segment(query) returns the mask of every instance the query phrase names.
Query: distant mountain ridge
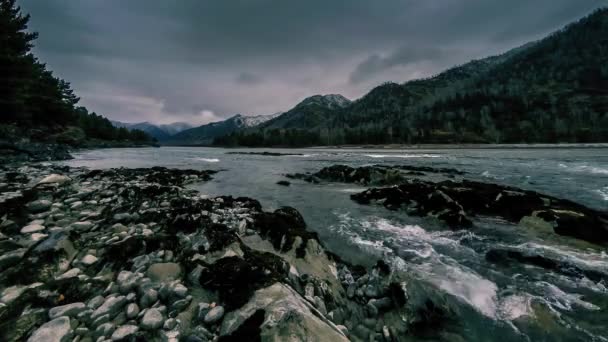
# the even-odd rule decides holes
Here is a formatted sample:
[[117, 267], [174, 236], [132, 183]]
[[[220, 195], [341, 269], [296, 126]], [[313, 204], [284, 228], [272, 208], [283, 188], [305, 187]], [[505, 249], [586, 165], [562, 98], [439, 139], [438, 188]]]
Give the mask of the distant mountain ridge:
[[375, 88], [359, 99], [352, 102], [336, 97], [310, 97], [282, 115], [254, 129], [237, 131], [215, 139], [215, 144], [223, 146], [295, 146], [361, 144], [470, 143], [509, 143], [608, 142], [608, 8], [602, 8], [541, 40], [523, 45], [500, 55], [470, 62], [447, 70], [433, 77], [410, 81], [402, 84], [386, 83]]
[[169, 124], [156, 125], [148, 122], [134, 123], [127, 123], [116, 121], [111, 121], [112, 125], [116, 127], [122, 128], [126, 128], [130, 130], [140, 130], [145, 132], [156, 139], [161, 142], [168, 139], [172, 136], [178, 133], [188, 129], [192, 128], [193, 126], [187, 123], [181, 122], [177, 122]]
[[171, 145], [208, 145], [212, 144], [215, 138], [237, 131], [258, 126], [283, 114], [284, 113], [276, 113], [271, 115], [246, 116], [241, 114], [237, 114], [223, 121], [215, 122], [184, 130], [166, 139], [163, 143]]

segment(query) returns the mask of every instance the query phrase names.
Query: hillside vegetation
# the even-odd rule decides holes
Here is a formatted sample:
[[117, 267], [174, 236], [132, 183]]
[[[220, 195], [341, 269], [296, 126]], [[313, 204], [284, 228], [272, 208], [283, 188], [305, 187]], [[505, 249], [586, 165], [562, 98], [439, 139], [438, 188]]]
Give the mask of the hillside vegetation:
[[32, 54], [33, 43], [39, 34], [28, 31], [29, 15], [22, 14], [20, 8], [15, 5], [15, 0], [0, 0], [0, 139], [14, 143], [18, 141], [29, 141], [68, 144], [74, 146], [94, 145], [114, 143], [151, 143], [153, 138], [141, 131], [114, 127], [109, 120], [78, 105], [79, 100], [68, 82], [57, 77], [45, 65]]
[[[380, 85], [361, 98], [343, 106], [330, 106], [318, 103], [308, 112], [301, 113], [297, 111], [299, 105], [269, 123], [274, 124], [236, 132], [215, 140], [216, 145], [271, 146], [275, 145], [294, 146], [319, 145], [409, 143], [513, 143], [608, 142], [608, 9], [603, 8], [540, 41], [527, 44], [502, 55], [474, 61], [448, 70], [431, 78], [411, 81], [403, 84], [387, 83]], [[295, 111], [301, 115], [287, 116]]]

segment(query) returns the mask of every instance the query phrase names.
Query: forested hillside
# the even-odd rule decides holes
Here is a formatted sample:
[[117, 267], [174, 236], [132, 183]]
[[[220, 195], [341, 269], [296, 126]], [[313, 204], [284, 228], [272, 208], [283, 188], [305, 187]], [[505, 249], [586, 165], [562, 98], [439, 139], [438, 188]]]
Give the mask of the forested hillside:
[[387, 83], [377, 87], [360, 99], [347, 106], [333, 109], [323, 113], [324, 121], [316, 114], [312, 127], [304, 117], [295, 123], [292, 119], [289, 125], [266, 127], [262, 129], [237, 132], [215, 140], [218, 145], [268, 146], [273, 145], [297, 146], [314, 145], [414, 143], [461, 143], [608, 142], [608, 9], [600, 9], [578, 22], [572, 24], [540, 41], [531, 43], [501, 55], [471, 62], [451, 69], [431, 78], [411, 81], [404, 84]]
[[115, 141], [145, 143], [151, 142], [151, 137], [141, 131], [131, 131], [114, 127], [109, 120], [95, 113], [91, 113], [83, 106], [77, 106], [79, 99], [71, 88], [69, 83], [55, 76], [47, 67], [32, 54], [31, 49], [38, 34], [28, 31], [29, 15], [23, 15], [14, 0], [0, 0], [0, 135], [2, 139], [11, 140], [17, 139], [31, 141], [68, 144], [78, 146], [98, 140], [102, 142]]

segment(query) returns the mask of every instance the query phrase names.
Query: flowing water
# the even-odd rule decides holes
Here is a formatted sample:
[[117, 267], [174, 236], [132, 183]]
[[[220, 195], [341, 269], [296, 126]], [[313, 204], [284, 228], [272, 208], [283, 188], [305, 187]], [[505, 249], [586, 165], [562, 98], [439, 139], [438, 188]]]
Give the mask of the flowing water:
[[[109, 149], [80, 152], [67, 165], [96, 168], [164, 166], [168, 167], [223, 170], [209, 182], [192, 186], [203, 194], [245, 196], [259, 200], [267, 211], [283, 206], [292, 206], [301, 212], [311, 230], [316, 231], [327, 248], [350, 262], [369, 266], [381, 257], [391, 260], [392, 264], [411, 279], [411, 301], [417, 296], [431, 296], [451, 309], [458, 318], [453, 324], [454, 340], [507, 341], [608, 341], [608, 284], [583, 278], [569, 277], [536, 267], [521, 265], [497, 266], [485, 261], [485, 252], [491, 248], [506, 247], [540, 254], [586, 268], [608, 273], [608, 256], [605, 249], [568, 238], [559, 237], [541, 230], [527, 229], [491, 218], [477, 218], [473, 229], [457, 231], [449, 230], [435, 219], [410, 217], [401, 212], [391, 212], [380, 206], [361, 206], [350, 200], [350, 194], [366, 188], [350, 184], [327, 184], [315, 185], [293, 180], [290, 188], [275, 184], [287, 173], [315, 172], [323, 167], [338, 164], [360, 166], [373, 164], [426, 166], [455, 168], [465, 172], [467, 179], [510, 185], [572, 200], [603, 211], [608, 210], [608, 149], [600, 148], [400, 150], [331, 149], [272, 150], [278, 152], [303, 154], [291, 156], [274, 156], [227, 154], [236, 150], [203, 148], [164, 147], [143, 149]], [[238, 149], [247, 152], [264, 150]]]

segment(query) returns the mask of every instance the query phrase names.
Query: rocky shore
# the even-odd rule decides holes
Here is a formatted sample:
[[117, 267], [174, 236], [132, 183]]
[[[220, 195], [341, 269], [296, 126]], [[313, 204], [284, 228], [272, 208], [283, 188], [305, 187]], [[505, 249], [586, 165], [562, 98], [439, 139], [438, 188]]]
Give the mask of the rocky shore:
[[416, 336], [438, 335], [451, 314], [432, 301], [408, 301], [408, 281], [392, 271], [392, 266], [380, 260], [372, 270], [350, 265], [325, 250], [315, 234], [307, 230], [303, 217], [294, 208], [283, 208], [267, 213], [255, 199], [224, 197], [209, 198], [187, 188], [186, 184], [210, 180], [215, 171], [177, 170], [163, 168], [92, 170], [37, 163], [0, 166], [0, 341], [111, 341], [273, 341], [294, 340], [317, 341], [401, 341]]

